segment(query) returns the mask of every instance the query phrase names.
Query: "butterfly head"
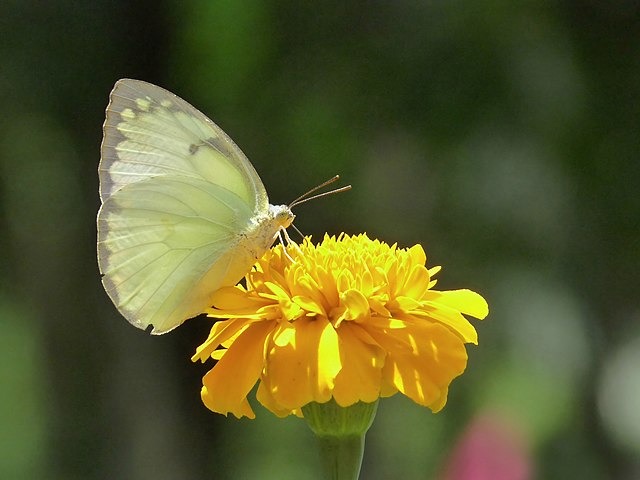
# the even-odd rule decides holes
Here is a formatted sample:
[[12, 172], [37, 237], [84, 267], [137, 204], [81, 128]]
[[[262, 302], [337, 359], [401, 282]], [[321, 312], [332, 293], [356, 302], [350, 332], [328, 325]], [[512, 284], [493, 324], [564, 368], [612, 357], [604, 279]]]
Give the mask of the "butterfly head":
[[270, 205], [270, 214], [275, 220], [280, 229], [286, 229], [292, 224], [295, 217], [289, 206], [285, 205]]

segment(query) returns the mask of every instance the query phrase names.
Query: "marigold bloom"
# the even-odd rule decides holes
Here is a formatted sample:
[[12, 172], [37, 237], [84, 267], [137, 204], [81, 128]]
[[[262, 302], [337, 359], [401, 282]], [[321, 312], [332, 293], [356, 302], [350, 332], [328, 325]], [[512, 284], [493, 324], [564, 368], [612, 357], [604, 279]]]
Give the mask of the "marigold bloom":
[[255, 418], [246, 397], [258, 380], [257, 400], [278, 416], [301, 415], [301, 407], [311, 402], [325, 403], [333, 398], [338, 405], [345, 407], [360, 401], [369, 402], [401, 392], [419, 404], [438, 412], [445, 405], [449, 383], [465, 370], [467, 359], [464, 343], [477, 343], [476, 331], [463, 314], [482, 319], [488, 314], [488, 305], [481, 296], [469, 290], [440, 291], [432, 290], [437, 281], [432, 278], [441, 267], [425, 268], [426, 254], [419, 244], [405, 250], [361, 235], [326, 237], [317, 247], [308, 238], [298, 247], [289, 247], [286, 254], [281, 244], [265, 253], [246, 277], [247, 286], [224, 287], [216, 292], [209, 316], [227, 319], [215, 323], [207, 340], [198, 349], [192, 360], [204, 361], [211, 357], [220, 361], [203, 377], [202, 400], [214, 412]]

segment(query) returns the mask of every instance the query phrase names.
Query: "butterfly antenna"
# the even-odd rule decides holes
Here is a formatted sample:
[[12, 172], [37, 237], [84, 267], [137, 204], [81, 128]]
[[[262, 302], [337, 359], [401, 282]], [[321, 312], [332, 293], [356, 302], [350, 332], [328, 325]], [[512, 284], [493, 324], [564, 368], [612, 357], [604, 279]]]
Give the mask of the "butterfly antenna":
[[313, 193], [333, 183], [339, 179], [339, 175], [335, 175], [335, 176], [315, 187], [306, 192], [297, 198], [288, 205], [290, 209], [305, 202], [322, 197], [329, 195], [346, 191], [352, 189], [351, 185], [349, 185], [315, 195], [310, 195]]
[[314, 187], [308, 191], [301, 195], [291, 202], [289, 206], [290, 208], [294, 205], [295, 205], [301, 200], [305, 198], [314, 192], [324, 187], [333, 183], [339, 179], [339, 175], [335, 175], [335, 176], [315, 187]]

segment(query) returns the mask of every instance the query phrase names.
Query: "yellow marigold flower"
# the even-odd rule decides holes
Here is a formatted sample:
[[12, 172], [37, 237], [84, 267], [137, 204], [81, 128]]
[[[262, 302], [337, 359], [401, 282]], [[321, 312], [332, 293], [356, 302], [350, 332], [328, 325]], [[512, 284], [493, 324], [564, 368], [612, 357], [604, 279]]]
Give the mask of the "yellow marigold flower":
[[323, 403], [333, 399], [339, 406], [346, 407], [360, 401], [369, 402], [401, 392], [419, 404], [438, 411], [445, 405], [449, 383], [465, 370], [467, 359], [464, 343], [477, 343], [477, 333], [463, 313], [481, 319], [488, 315], [488, 305], [481, 296], [469, 290], [436, 291], [434, 276], [441, 267], [425, 268], [426, 254], [419, 244], [405, 250], [361, 235], [326, 237], [318, 246], [307, 239], [297, 248], [289, 247], [286, 254], [281, 244], [265, 253], [246, 277], [247, 286], [225, 287], [216, 292], [209, 316], [227, 319], [215, 323], [207, 340], [198, 349], [192, 360], [218, 359], [218, 363], [203, 377], [202, 400], [213, 412], [255, 418], [246, 396], [258, 381], [257, 400], [278, 416], [301, 415], [301, 407], [311, 402]]

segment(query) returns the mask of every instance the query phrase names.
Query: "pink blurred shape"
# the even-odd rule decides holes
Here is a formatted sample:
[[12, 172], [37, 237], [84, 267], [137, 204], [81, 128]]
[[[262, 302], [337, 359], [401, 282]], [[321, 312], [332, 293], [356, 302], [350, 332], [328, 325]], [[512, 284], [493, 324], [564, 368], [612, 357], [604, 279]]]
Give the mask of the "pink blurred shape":
[[484, 414], [475, 418], [459, 439], [445, 466], [441, 480], [530, 480], [532, 476], [532, 461], [527, 444], [516, 425], [497, 415]]

